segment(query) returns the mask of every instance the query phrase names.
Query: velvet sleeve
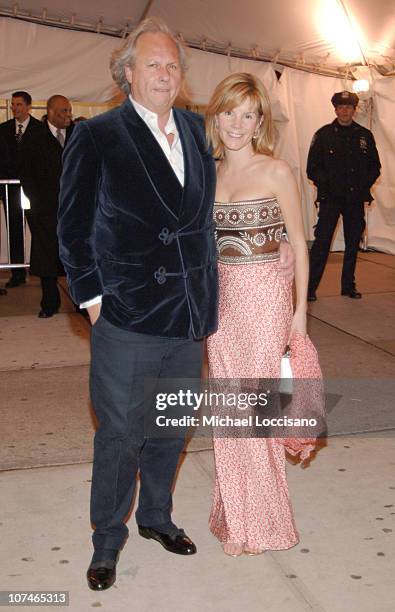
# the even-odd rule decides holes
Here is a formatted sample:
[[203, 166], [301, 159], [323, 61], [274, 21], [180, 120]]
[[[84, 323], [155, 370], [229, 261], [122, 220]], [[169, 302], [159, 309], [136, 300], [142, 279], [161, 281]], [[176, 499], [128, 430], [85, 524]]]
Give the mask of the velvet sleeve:
[[73, 299], [76, 303], [81, 303], [103, 293], [102, 281], [98, 267], [95, 248], [95, 225], [100, 177], [100, 162], [98, 152], [91, 131], [87, 122], [82, 122], [76, 126], [63, 154], [63, 170], [61, 179], [58, 220], [58, 232], [60, 256], [67, 274], [70, 292]]

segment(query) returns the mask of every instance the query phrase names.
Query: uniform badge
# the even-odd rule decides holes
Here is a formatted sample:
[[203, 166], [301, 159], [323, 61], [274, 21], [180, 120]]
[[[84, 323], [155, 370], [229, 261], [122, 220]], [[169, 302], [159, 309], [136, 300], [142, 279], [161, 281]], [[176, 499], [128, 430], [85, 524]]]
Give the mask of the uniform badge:
[[368, 145], [365, 136], [362, 136], [359, 138], [360, 148], [363, 151], [367, 151], [368, 147]]

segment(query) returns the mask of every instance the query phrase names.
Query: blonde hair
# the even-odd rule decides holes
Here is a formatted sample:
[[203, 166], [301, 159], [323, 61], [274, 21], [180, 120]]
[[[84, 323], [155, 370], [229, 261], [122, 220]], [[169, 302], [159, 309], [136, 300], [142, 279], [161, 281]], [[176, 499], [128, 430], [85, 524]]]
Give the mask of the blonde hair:
[[235, 73], [228, 76], [217, 85], [208, 104], [206, 111], [206, 133], [208, 141], [213, 150], [213, 156], [218, 159], [223, 159], [225, 148], [219, 136], [217, 125], [217, 115], [222, 112], [231, 110], [240, 105], [246, 100], [250, 100], [255, 106], [261, 121], [257, 127], [256, 136], [252, 141], [252, 146], [255, 152], [272, 156], [274, 147], [274, 129], [269, 98], [262, 82], [252, 74], [246, 73]]
[[146, 33], [160, 33], [165, 34], [173, 41], [177, 48], [179, 55], [181, 70], [184, 74], [186, 70], [186, 52], [184, 47], [178, 38], [176, 38], [167, 25], [162, 19], [156, 17], [152, 17], [144, 20], [130, 33], [122, 46], [112, 54], [110, 62], [110, 69], [113, 79], [122, 91], [127, 95], [130, 93], [130, 85], [125, 76], [125, 69], [127, 65], [133, 68], [136, 60], [136, 46], [139, 37]]

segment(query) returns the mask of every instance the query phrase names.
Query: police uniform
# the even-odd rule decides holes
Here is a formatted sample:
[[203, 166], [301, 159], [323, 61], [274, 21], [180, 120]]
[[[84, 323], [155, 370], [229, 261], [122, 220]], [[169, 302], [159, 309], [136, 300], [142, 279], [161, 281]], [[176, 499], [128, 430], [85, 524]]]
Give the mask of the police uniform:
[[[315, 133], [309, 150], [307, 166], [307, 175], [317, 187], [317, 201], [319, 205], [318, 221], [315, 230], [315, 239], [310, 254], [309, 300], [315, 301], [315, 292], [320, 282], [327, 260], [334, 232], [340, 215], [342, 214], [345, 244], [341, 284], [341, 293], [357, 299], [362, 296], [356, 291], [354, 275], [359, 244], [365, 227], [364, 210], [364, 202], [372, 202], [370, 189], [380, 174], [381, 165], [372, 132], [353, 121], [348, 125], [341, 125], [336, 118], [332, 123], [324, 126]], [[355, 108], [358, 103], [358, 95], [348, 92], [339, 92], [334, 95], [331, 101], [335, 108], [339, 105], [350, 105]]]

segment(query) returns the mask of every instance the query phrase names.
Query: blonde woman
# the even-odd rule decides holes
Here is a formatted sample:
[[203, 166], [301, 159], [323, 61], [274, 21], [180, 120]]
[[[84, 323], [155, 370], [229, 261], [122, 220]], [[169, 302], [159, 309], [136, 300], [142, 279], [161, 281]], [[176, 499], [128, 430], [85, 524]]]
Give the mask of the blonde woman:
[[[308, 261], [299, 194], [295, 180], [287, 163], [273, 157], [274, 137], [269, 98], [261, 81], [251, 74], [237, 73], [227, 77], [216, 88], [207, 108], [206, 121], [207, 136], [217, 160], [217, 185], [214, 217], [217, 227], [220, 291], [218, 332], [209, 337], [207, 344], [210, 377], [220, 379], [259, 379], [279, 377], [281, 358], [291, 333], [296, 332], [306, 336]], [[277, 550], [290, 548], [298, 542], [286, 480], [284, 445], [276, 438], [245, 438], [214, 437], [216, 477], [213, 503], [210, 519], [210, 529], [223, 545], [225, 553], [235, 556], [245, 553], [258, 555], [266, 549]], [[281, 277], [279, 258], [281, 238], [285, 226], [295, 257], [296, 305], [292, 307], [292, 283]]]

